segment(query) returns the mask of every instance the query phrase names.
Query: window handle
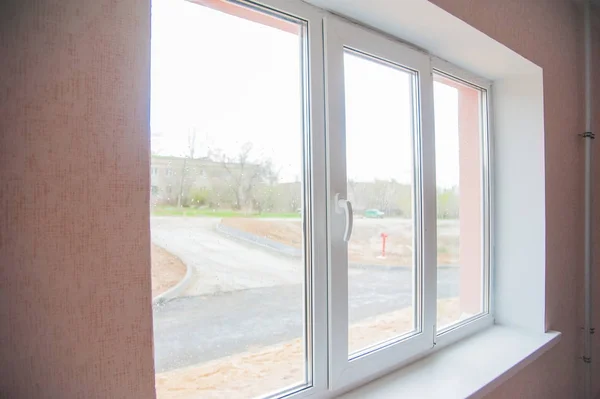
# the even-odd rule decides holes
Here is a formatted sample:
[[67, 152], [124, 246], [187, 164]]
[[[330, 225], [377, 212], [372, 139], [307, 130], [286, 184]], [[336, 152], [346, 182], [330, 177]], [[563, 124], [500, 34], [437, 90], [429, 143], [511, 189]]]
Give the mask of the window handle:
[[339, 192], [335, 197], [335, 205], [336, 213], [344, 213], [346, 222], [345, 227], [344, 234], [343, 238], [345, 242], [349, 241], [351, 237], [353, 229], [353, 210], [351, 202], [349, 200], [340, 198]]

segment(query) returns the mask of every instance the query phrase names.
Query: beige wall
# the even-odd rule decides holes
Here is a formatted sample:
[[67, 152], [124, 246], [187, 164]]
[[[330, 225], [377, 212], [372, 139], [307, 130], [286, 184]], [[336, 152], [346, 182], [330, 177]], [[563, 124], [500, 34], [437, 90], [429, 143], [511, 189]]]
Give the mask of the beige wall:
[[[152, 326], [150, 301], [148, 194], [150, 189], [149, 172], [148, 98], [149, 94], [149, 0], [3, 0], [0, 6], [0, 199], [0, 397], [25, 398], [153, 398]], [[575, 135], [583, 130], [580, 25], [578, 11], [570, 0], [432, 0], [439, 5], [544, 68], [547, 189], [547, 326], [565, 333], [559, 345], [494, 392], [493, 398], [574, 398], [580, 383], [581, 302], [582, 220], [582, 142]], [[600, 93], [600, 76], [594, 92]], [[599, 104], [594, 108], [600, 122]]]
[[[593, 254], [593, 279], [594, 284], [593, 299], [593, 325], [596, 329], [596, 331], [600, 331], [600, 6], [596, 10], [592, 24], [594, 28], [593, 33], [594, 53], [592, 69], [592, 95], [594, 102], [592, 115], [593, 117], [593, 130], [597, 137], [593, 145], [594, 150], [593, 179], [594, 184], [592, 209], [593, 213], [592, 238]], [[597, 332], [593, 339], [593, 355], [595, 372], [593, 376], [594, 391], [596, 395], [596, 399], [600, 399], [600, 336]], [[583, 312], [580, 307], [581, 314], [583, 319]]]
[[[583, 108], [583, 53], [580, 10], [571, 0], [486, 0], [482, 1], [462, 0], [431, 0], [436, 4], [542, 67], [544, 71], [544, 95], [546, 162], [547, 265], [546, 270], [546, 326], [564, 333], [560, 344], [495, 391], [491, 398], [577, 398], [580, 393], [582, 366], [581, 357], [582, 295], [582, 240], [583, 214], [581, 208], [583, 196], [583, 142], [575, 135], [584, 131]], [[598, 41], [594, 49], [596, 70], [600, 67], [600, 48]], [[600, 107], [598, 102], [595, 107], [596, 120], [600, 122]], [[598, 289], [596, 309], [600, 309], [600, 283]], [[596, 94], [600, 87], [596, 77]], [[595, 360], [599, 359], [600, 352], [596, 351]], [[600, 184], [595, 191], [600, 195]], [[596, 133], [600, 126], [596, 123]]]
[[154, 396], [148, 206], [149, 184], [149, 1], [143, 0], [1, 0], [0, 12], [0, 214], [0, 398], [109, 398], [146, 399]]

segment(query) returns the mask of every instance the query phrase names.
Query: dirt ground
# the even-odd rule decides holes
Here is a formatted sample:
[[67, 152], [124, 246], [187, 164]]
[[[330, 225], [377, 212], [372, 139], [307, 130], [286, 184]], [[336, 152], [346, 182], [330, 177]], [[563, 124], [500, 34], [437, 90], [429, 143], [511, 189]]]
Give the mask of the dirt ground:
[[[157, 374], [156, 379], [157, 398], [162, 399], [223, 398], [233, 399], [260, 396], [302, 383], [305, 377], [304, 364], [305, 357], [302, 339], [296, 339], [284, 343], [263, 348], [256, 348], [246, 352], [215, 360], [198, 365]], [[349, 333], [350, 348], [352, 352], [389, 339], [413, 329], [413, 309], [407, 308], [368, 319], [350, 326]], [[458, 298], [439, 300], [439, 310], [438, 325], [445, 325], [451, 320], [457, 320], [460, 315]]]
[[222, 218], [221, 224], [265, 238], [298, 248], [302, 248], [302, 243], [301, 220], [277, 220], [246, 218]]
[[[349, 245], [349, 261], [355, 263], [396, 266], [401, 265], [405, 266], [413, 264], [413, 239], [412, 224], [411, 220], [395, 219], [356, 219], [352, 236]], [[240, 230], [298, 248], [302, 247], [302, 239], [301, 222], [297, 220], [281, 220], [238, 218], [224, 218], [220, 223]], [[454, 221], [443, 221], [438, 227], [438, 264], [448, 265], [459, 263], [459, 238], [458, 223]], [[386, 256], [382, 259], [382, 233], [387, 234], [386, 241]]]
[[154, 298], [175, 285], [185, 276], [186, 268], [182, 261], [178, 258], [162, 248], [153, 244], [151, 246], [151, 267], [152, 289], [152, 297]]

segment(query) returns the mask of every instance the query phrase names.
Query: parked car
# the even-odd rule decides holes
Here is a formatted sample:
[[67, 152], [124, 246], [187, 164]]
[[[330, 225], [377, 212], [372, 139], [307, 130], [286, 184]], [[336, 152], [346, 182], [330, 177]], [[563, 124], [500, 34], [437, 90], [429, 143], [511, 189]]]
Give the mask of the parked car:
[[368, 209], [364, 212], [364, 216], [367, 218], [376, 218], [380, 219], [384, 217], [385, 213], [377, 209]]

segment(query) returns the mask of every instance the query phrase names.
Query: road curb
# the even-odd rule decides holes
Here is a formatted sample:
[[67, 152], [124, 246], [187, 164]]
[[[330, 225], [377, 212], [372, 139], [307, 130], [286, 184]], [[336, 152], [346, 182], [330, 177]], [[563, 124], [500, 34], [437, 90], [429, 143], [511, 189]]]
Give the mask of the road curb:
[[[270, 239], [262, 237], [237, 229], [233, 227], [224, 225], [220, 222], [215, 225], [215, 231], [224, 235], [253, 245], [257, 245], [266, 248], [275, 252], [289, 257], [298, 258], [302, 257], [302, 252], [299, 248], [292, 247]], [[399, 271], [406, 270], [411, 270], [411, 266], [405, 265], [384, 265], [372, 264], [350, 263], [348, 267], [356, 269], [374, 269]], [[448, 269], [459, 268], [459, 265], [438, 265], [437, 269]]]
[[[152, 301], [152, 306], [160, 306], [168, 302], [173, 299], [177, 298], [188, 286], [191, 281], [193, 274], [193, 268], [188, 265], [184, 262], [178, 257], [177, 258], [186, 266], [186, 273], [184, 277], [175, 285], [166, 291], [156, 297]], [[169, 252], [172, 256], [176, 256], [175, 255], [174, 255]], [[163, 249], [166, 251], [166, 249], [161, 247]]]
[[276, 252], [276, 253], [295, 258], [299, 258], [303, 255], [300, 249], [263, 237], [248, 233], [230, 226], [226, 226], [219, 222], [215, 227], [216, 231], [222, 234], [251, 244], [260, 246]]

